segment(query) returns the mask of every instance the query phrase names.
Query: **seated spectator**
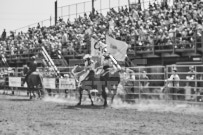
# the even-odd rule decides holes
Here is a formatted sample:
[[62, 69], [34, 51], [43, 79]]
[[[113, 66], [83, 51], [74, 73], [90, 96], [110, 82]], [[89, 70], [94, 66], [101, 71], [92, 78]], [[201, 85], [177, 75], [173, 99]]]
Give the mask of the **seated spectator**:
[[66, 33], [63, 31], [61, 32], [62, 36], [61, 39], [62, 47], [66, 46], [68, 41], [68, 37]]
[[[61, 17], [55, 26], [43, 27], [38, 24], [35, 28], [31, 28], [25, 33], [20, 32], [17, 36], [14, 32], [10, 32], [10, 36], [6, 36], [6, 32], [3, 32], [1, 38], [6, 40], [5, 48], [9, 51], [15, 47], [17, 50], [14, 49], [14, 54], [19, 52], [19, 50], [24, 53], [28, 50], [36, 48], [40, 44], [44, 45], [49, 53], [56, 45], [58, 49], [68, 48], [70, 44], [73, 44], [72, 48], [78, 53], [85, 53], [84, 49], [91, 45], [90, 40], [92, 35], [95, 34], [100, 38], [102, 38], [102, 42], [105, 42], [105, 38], [103, 38], [107, 33], [118, 40], [126, 41], [134, 50], [135, 46], [137, 51], [141, 50], [144, 51], [150, 51], [152, 45], [157, 45], [154, 49], [172, 49], [168, 46], [176, 44], [176, 48], [194, 48], [194, 41], [201, 41], [201, 32], [203, 28], [202, 21], [203, 15], [202, 17], [201, 10], [202, 2], [198, 1], [187, 2], [183, 1], [178, 1], [170, 6], [164, 2], [164, 4], [150, 3], [149, 10], [142, 10], [137, 7], [132, 7], [129, 9], [126, 7], [121, 7], [118, 11], [111, 9], [108, 11], [106, 16], [100, 13], [95, 10], [95, 14], [91, 13], [89, 18], [87, 14], [84, 14], [84, 17], [80, 16], [73, 21], [67, 20], [67, 24]], [[15, 40], [20, 41], [20, 47], [18, 43], [13, 43]], [[63, 45], [60, 48], [59, 42]], [[163, 46], [158, 48], [158, 45]], [[8, 48], [11, 44], [12, 47]], [[23, 48], [25, 51], [20, 50]], [[202, 45], [196, 43], [200, 46]]]

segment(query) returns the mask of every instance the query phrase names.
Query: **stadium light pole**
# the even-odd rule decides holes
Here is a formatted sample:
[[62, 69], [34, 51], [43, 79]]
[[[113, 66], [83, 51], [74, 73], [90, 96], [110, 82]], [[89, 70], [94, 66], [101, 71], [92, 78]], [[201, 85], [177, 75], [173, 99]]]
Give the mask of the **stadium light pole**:
[[128, 5], [130, 9], [130, 0], [128, 0]]
[[57, 23], [57, 0], [55, 2], [55, 26]]
[[94, 16], [94, 1], [96, 0], [92, 0], [92, 13]]

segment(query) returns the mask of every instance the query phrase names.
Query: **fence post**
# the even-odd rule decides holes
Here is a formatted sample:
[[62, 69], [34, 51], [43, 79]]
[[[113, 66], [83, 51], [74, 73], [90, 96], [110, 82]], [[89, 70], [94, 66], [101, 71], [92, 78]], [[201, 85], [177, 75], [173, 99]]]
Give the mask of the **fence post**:
[[140, 83], [141, 85], [140, 78], [141, 78], [140, 75], [140, 67], [138, 71], [139, 73], [139, 102], [140, 104], [141, 96], [141, 86]]
[[197, 30], [195, 30], [194, 37], [194, 49], [196, 55], [197, 53]]
[[[165, 67], [165, 72], [166, 76], [165, 77], [165, 81], [167, 79], [168, 81], [168, 66]], [[167, 90], [167, 93], [166, 94], [167, 98], [166, 99], [168, 103], [169, 91]], [[168, 87], [168, 86], [165, 87], [168, 89]], [[167, 82], [166, 81], [166, 83], [167, 83]]]
[[198, 99], [197, 101], [198, 94], [198, 92], [197, 89], [198, 91], [197, 86], [197, 67], [195, 65], [195, 72], [196, 70], [195, 75], [195, 88], [194, 88], [196, 96], [195, 94], [195, 100], [197, 103]]
[[176, 32], [174, 32], [173, 36], [174, 40], [174, 44], [171, 46], [173, 47], [172, 50], [173, 48], [172, 53], [175, 54], [175, 47], [177, 47], [176, 40]]

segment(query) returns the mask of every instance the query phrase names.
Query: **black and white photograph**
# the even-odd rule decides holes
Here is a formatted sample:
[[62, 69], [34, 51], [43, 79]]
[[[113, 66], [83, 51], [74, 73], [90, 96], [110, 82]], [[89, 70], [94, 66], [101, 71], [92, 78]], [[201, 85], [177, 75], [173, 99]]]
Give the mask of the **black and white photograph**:
[[0, 0], [0, 135], [203, 135], [203, 0]]

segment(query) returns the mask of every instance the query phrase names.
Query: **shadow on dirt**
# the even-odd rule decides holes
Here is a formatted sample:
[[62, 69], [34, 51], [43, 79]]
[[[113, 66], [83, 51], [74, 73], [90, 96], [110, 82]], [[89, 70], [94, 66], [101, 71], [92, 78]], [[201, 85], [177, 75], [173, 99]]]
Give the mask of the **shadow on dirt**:
[[95, 106], [87, 105], [79, 105], [81, 106], [77, 105], [67, 105], [69, 106], [65, 105], [67, 106], [63, 105], [65, 106], [56, 105], [59, 106], [63, 109], [76, 109], [74, 110], [83, 109], [104, 109], [106, 108], [102, 106], [104, 105], [93, 105]]
[[34, 100], [26, 99], [17, 99], [19, 98], [14, 99], [2, 98], [4, 99], [0, 99], [0, 101], [8, 101], [19, 102], [32, 101]]
[[17, 101], [15, 102], [24, 101], [32, 101], [34, 100], [26, 99], [6, 99], [9, 101]]

